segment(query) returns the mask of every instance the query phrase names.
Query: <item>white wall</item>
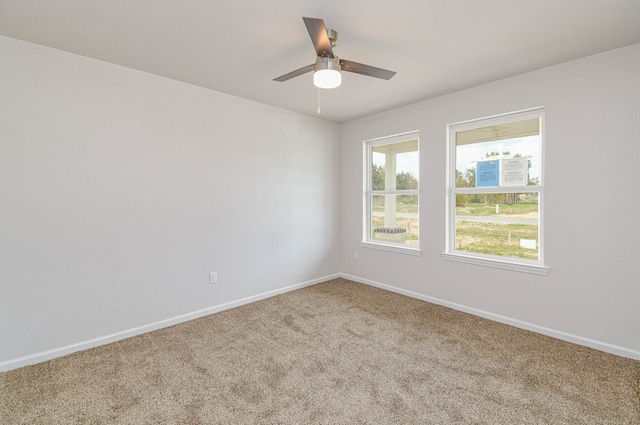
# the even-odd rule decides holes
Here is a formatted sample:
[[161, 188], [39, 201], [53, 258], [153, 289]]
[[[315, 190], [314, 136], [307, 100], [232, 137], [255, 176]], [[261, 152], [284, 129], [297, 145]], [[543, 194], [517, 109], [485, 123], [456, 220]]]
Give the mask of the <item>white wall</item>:
[[[56, 350], [168, 319], [326, 277], [338, 271], [337, 245], [339, 188], [338, 125], [141, 72], [0, 36], [0, 321], [0, 365], [10, 368], [65, 352]], [[219, 272], [219, 285], [208, 285], [208, 272]]]
[[[144, 73], [0, 36], [0, 343], [0, 371], [87, 346], [147, 329], [149, 325], [208, 311], [342, 273], [362, 281], [463, 308], [487, 316], [640, 359], [640, 281], [637, 168], [640, 151], [640, 44], [511, 78], [355, 121], [341, 126]], [[550, 275], [539, 276], [449, 262], [441, 258], [445, 237], [445, 124], [538, 106], [546, 106], [546, 255]], [[362, 140], [417, 129], [421, 136], [421, 258], [362, 248]], [[220, 284], [207, 285], [209, 271], [219, 272]], [[357, 248], [361, 260], [352, 259]]]
[[[496, 319], [632, 357], [640, 358], [640, 218], [639, 185], [640, 155], [640, 44], [570, 62], [404, 107], [344, 124], [341, 128], [342, 189], [341, 194], [341, 271], [373, 284], [388, 285], [401, 292], [434, 299]], [[445, 244], [445, 210], [446, 124], [529, 108], [546, 106], [545, 257], [550, 270], [547, 277], [445, 261], [441, 257]], [[362, 237], [362, 140], [415, 130], [420, 130], [421, 180], [421, 258], [363, 248], [359, 244]], [[353, 250], [359, 250], [360, 260], [354, 260]]]

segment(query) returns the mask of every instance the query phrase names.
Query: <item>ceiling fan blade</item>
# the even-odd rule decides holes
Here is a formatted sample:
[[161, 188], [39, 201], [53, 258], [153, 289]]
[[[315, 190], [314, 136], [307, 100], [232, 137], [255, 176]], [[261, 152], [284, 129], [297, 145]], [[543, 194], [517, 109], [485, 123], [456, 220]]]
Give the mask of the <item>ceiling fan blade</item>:
[[334, 57], [331, 44], [326, 27], [322, 19], [303, 17], [306, 26], [316, 52], [317, 56], [322, 57]]
[[288, 73], [279, 77], [273, 79], [276, 81], [283, 82], [303, 74], [314, 70], [315, 64], [312, 64]]
[[372, 77], [388, 80], [393, 77], [396, 73], [395, 71], [391, 71], [359, 63], [348, 60], [340, 59], [341, 70], [356, 73]]

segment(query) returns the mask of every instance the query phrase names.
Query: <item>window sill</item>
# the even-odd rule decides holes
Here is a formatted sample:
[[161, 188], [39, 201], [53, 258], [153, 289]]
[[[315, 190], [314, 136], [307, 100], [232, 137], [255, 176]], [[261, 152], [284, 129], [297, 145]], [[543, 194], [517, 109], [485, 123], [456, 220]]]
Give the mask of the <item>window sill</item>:
[[446, 260], [482, 266], [502, 269], [546, 276], [549, 271], [549, 267], [543, 265], [529, 264], [506, 260], [483, 258], [468, 255], [453, 253], [442, 253], [442, 258]]
[[366, 241], [362, 241], [361, 244], [362, 247], [397, 253], [401, 254], [417, 256], [421, 256], [421, 251], [418, 247], [397, 245], [386, 244]]

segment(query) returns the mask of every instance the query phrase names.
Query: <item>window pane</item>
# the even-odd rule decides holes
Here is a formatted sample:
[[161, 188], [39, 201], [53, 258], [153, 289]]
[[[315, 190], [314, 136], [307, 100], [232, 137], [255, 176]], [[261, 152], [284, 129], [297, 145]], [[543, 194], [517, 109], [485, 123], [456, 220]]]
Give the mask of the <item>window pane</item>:
[[371, 216], [371, 239], [381, 241], [404, 244], [418, 245], [419, 237], [418, 200], [418, 195], [372, 195], [371, 200], [372, 209]]
[[456, 187], [486, 187], [541, 185], [541, 147], [540, 118], [530, 119], [456, 132]]
[[455, 226], [455, 250], [509, 257], [539, 260], [538, 230], [539, 226], [539, 196], [537, 192], [524, 193], [456, 194]]
[[374, 151], [372, 155], [371, 173], [372, 181], [372, 190], [385, 190], [385, 155], [379, 152]]
[[419, 170], [418, 139], [408, 141], [383, 145], [373, 146], [372, 152], [371, 176], [372, 180], [371, 184], [372, 190], [418, 190]]

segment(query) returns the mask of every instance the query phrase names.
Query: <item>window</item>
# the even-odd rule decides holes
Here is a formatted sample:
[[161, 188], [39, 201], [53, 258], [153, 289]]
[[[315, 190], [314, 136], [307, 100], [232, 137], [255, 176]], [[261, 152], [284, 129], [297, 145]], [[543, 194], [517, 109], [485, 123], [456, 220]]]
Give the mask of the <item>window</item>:
[[417, 131], [365, 142], [365, 213], [366, 218], [364, 228], [363, 245], [370, 247], [399, 252], [419, 255], [419, 143]]
[[448, 125], [448, 172], [447, 235], [446, 252], [442, 255], [446, 259], [540, 274], [547, 274], [548, 270], [543, 263], [543, 214], [544, 194], [543, 165], [544, 109], [536, 109]]

